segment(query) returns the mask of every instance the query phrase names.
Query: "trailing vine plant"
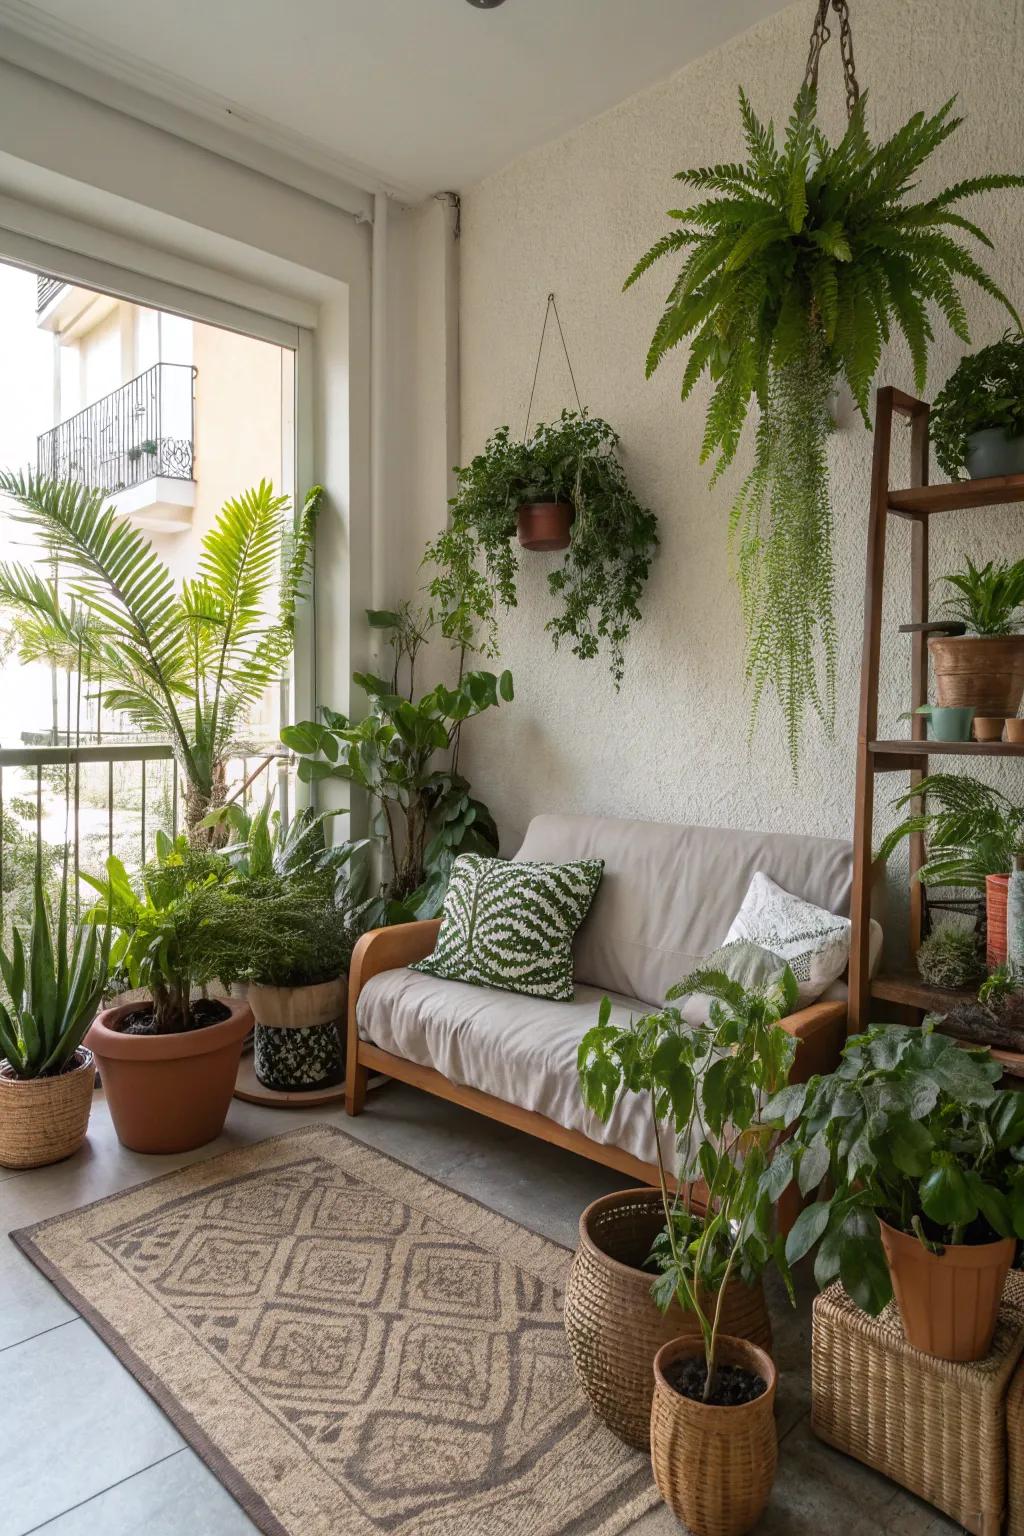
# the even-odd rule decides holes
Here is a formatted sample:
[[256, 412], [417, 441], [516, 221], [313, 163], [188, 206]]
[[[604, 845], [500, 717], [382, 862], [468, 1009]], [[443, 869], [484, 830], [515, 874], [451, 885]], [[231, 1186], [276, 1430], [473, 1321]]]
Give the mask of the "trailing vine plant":
[[989, 248], [992, 241], [955, 207], [979, 192], [1024, 185], [1020, 175], [992, 174], [966, 179], [923, 201], [911, 198], [918, 175], [929, 158], [961, 125], [950, 101], [931, 117], [916, 112], [885, 144], [872, 145], [865, 126], [865, 99], [848, 88], [849, 124], [840, 142], [831, 145], [816, 125], [816, 53], [780, 146], [772, 123], [762, 124], [741, 89], [739, 102], [748, 159], [681, 171], [676, 178], [706, 197], [668, 215], [680, 224], [650, 247], [625, 282], [627, 289], [662, 258], [686, 253], [648, 350], [647, 377], [684, 339], [691, 338], [680, 392], [685, 401], [705, 372], [713, 382], [700, 460], [716, 459], [712, 483], [734, 459], [752, 401], [760, 408], [753, 466], [733, 503], [730, 524], [747, 636], [746, 674], [752, 695], [751, 731], [765, 690], [776, 693], [783, 714], [790, 757], [796, 773], [805, 713], [810, 705], [830, 730], [834, 720], [837, 654], [831, 514], [826, 453], [829, 391], [844, 379], [868, 427], [870, 391], [884, 345], [897, 327], [908, 341], [917, 389], [924, 389], [933, 305], [962, 341], [971, 339], [957, 280], [971, 282], [1019, 317], [1005, 294], [953, 233], [961, 230]]

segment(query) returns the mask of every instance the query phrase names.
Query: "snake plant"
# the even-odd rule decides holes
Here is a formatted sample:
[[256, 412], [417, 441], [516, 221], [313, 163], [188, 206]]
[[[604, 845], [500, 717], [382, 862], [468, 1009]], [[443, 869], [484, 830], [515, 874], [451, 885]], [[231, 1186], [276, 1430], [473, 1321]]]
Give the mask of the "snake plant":
[[76, 926], [72, 932], [68, 920], [66, 879], [62, 884], [55, 935], [52, 929], [44, 893], [41, 864], [36, 865], [33, 921], [27, 940], [15, 925], [8, 951], [0, 947], [0, 967], [6, 998], [0, 998], [0, 1051], [17, 1077], [25, 1080], [60, 1074], [73, 1059], [97, 1012], [109, 972], [110, 931], [95, 925]]

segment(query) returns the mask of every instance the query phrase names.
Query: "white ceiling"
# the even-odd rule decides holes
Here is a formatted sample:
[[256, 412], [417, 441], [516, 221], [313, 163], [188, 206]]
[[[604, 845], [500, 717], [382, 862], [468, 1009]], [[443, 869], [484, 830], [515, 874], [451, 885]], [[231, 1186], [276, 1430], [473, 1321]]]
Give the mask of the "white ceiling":
[[463, 0], [172, 0], [2, 0], [0, 17], [33, 25], [54, 46], [127, 79], [138, 61], [138, 86], [180, 102], [191, 88], [269, 131], [289, 135], [293, 151], [325, 154], [399, 191], [419, 197], [440, 189], [461, 190], [532, 147], [558, 136], [781, 8], [782, 0], [508, 0], [496, 10], [477, 10]]

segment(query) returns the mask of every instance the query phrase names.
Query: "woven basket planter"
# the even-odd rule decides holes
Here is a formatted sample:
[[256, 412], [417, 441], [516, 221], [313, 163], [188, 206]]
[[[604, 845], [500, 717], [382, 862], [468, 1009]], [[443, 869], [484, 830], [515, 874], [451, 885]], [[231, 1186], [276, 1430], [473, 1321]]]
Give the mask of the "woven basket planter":
[[679, 1394], [666, 1382], [665, 1369], [681, 1356], [704, 1354], [702, 1340], [674, 1340], [659, 1350], [654, 1367], [655, 1382], [650, 1428], [652, 1464], [657, 1488], [676, 1516], [694, 1536], [743, 1536], [755, 1527], [771, 1494], [777, 1460], [777, 1439], [774, 1418], [777, 1372], [768, 1354], [748, 1341], [719, 1336], [718, 1363], [736, 1365], [760, 1375], [768, 1385], [764, 1394], [741, 1406], [711, 1406]]
[[278, 1092], [314, 1092], [343, 1081], [345, 1073], [345, 1046], [340, 1024], [345, 1015], [347, 987], [344, 977], [327, 982], [295, 987], [273, 987], [250, 984], [247, 997], [255, 1019], [254, 1060], [257, 1081], [265, 1087]]
[[[611, 1194], [592, 1203], [581, 1216], [579, 1245], [570, 1274], [565, 1297], [565, 1326], [576, 1374], [597, 1415], [626, 1443], [645, 1450], [649, 1447], [651, 1406], [654, 1389], [653, 1360], [659, 1349], [670, 1340], [700, 1336], [695, 1317], [675, 1303], [663, 1314], [651, 1298], [652, 1271], [642, 1267], [656, 1235], [665, 1225], [660, 1192], [646, 1187]], [[732, 1282], [724, 1301], [722, 1329], [729, 1334], [751, 1340], [770, 1352], [771, 1330], [762, 1287]]]
[[81, 1046], [76, 1053], [74, 1066], [57, 1076], [23, 1080], [16, 1077], [6, 1062], [0, 1063], [0, 1166], [22, 1169], [43, 1166], [63, 1160], [77, 1152], [85, 1140], [94, 1090], [95, 1070], [92, 1052]]

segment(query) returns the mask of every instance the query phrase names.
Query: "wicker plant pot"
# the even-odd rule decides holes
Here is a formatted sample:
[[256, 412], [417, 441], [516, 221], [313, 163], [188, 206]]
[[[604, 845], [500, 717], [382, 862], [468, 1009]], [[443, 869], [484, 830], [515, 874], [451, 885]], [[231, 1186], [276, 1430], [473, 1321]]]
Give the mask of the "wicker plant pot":
[[85, 1140], [93, 1097], [95, 1070], [92, 1052], [81, 1046], [76, 1053], [74, 1066], [57, 1076], [23, 1080], [16, 1077], [6, 1061], [0, 1063], [0, 1166], [22, 1169], [43, 1166], [63, 1160], [77, 1152]]
[[254, 1037], [254, 1062], [257, 1081], [265, 1087], [280, 1092], [313, 1092], [341, 1082], [345, 1074], [345, 1047], [339, 1021], [345, 1017], [346, 981], [342, 979], [299, 987], [268, 987], [251, 984], [247, 996], [256, 1021]]
[[773, 1413], [778, 1373], [769, 1355], [748, 1341], [718, 1336], [718, 1363], [736, 1365], [760, 1375], [768, 1385], [764, 1394], [742, 1406], [710, 1406], [679, 1394], [667, 1382], [664, 1371], [676, 1358], [703, 1354], [703, 1342], [691, 1339], [674, 1340], [660, 1349], [654, 1363], [655, 1382], [650, 1427], [652, 1464], [657, 1488], [678, 1519], [696, 1536], [744, 1536], [756, 1525], [772, 1491], [777, 1461], [777, 1439]]
[[[660, 1192], [645, 1187], [611, 1194], [592, 1203], [580, 1217], [579, 1243], [565, 1294], [565, 1327], [576, 1374], [596, 1413], [626, 1444], [645, 1449], [649, 1446], [651, 1405], [654, 1390], [653, 1359], [661, 1347], [672, 1339], [698, 1337], [696, 1318], [675, 1303], [663, 1314], [651, 1298], [652, 1271], [642, 1268], [656, 1234], [665, 1226]], [[725, 1297], [722, 1328], [731, 1335], [751, 1339], [766, 1350], [771, 1348], [771, 1327], [761, 1285], [751, 1287], [733, 1281]]]
[[1024, 635], [1003, 636], [944, 636], [930, 638], [929, 647], [935, 680], [936, 700], [940, 706], [974, 707], [978, 716], [1016, 716], [1024, 691]]
[[941, 1257], [931, 1253], [915, 1238], [880, 1221], [880, 1234], [892, 1280], [895, 1297], [908, 1342], [922, 1352], [942, 1359], [965, 1362], [977, 1360], [987, 1355], [993, 1339], [1003, 1290], [1016, 1249], [1016, 1239], [1008, 1238], [980, 1245], [948, 1245]]

